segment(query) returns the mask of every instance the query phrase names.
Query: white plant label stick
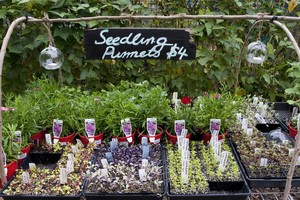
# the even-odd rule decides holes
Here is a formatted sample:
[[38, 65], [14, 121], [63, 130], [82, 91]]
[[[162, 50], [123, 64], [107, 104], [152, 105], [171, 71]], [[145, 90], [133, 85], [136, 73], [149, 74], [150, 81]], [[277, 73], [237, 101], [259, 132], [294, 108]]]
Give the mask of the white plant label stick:
[[75, 161], [74, 160], [74, 154], [70, 153], [67, 155], [68, 159], [69, 160]]
[[28, 172], [23, 172], [22, 175], [23, 183], [28, 184], [30, 184], [31, 183], [30, 176]]
[[268, 159], [266, 158], [261, 158], [260, 163], [261, 168], [262, 167], [266, 167], [268, 164]]
[[67, 173], [70, 173], [74, 171], [74, 161], [72, 160], [68, 160], [67, 163]]
[[108, 167], [108, 163], [107, 159], [101, 159], [101, 163], [104, 169], [107, 169]]
[[183, 138], [182, 141], [182, 150], [188, 150], [189, 148], [189, 139], [187, 138]]
[[141, 182], [143, 182], [147, 181], [146, 173], [145, 169], [139, 169], [139, 177]]
[[189, 160], [182, 160], [182, 164], [181, 173], [183, 183], [188, 183], [188, 170]]
[[257, 121], [262, 124], [266, 124], [266, 122], [264, 118], [258, 113], [256, 113], [255, 116], [254, 116]]
[[267, 109], [267, 105], [265, 104], [264, 104], [261, 109], [261, 116], [264, 117], [266, 116]]
[[79, 148], [83, 148], [84, 146], [81, 140], [80, 139], [76, 139], [76, 143], [77, 141], [76, 146], [78, 146]]
[[45, 134], [46, 143], [49, 145], [52, 145], [52, 139], [50, 134]]
[[261, 152], [260, 148], [255, 148], [254, 151], [256, 154], [260, 153]]
[[79, 151], [77, 146], [75, 145], [73, 145], [71, 146], [73, 154], [77, 154]]
[[182, 137], [185, 138], [186, 138], [188, 130], [186, 129], [182, 129], [181, 134]]
[[242, 114], [240, 113], [236, 113], [237, 123], [239, 125], [243, 124], [242, 123]]
[[221, 155], [219, 166], [219, 168], [222, 170], [220, 171], [224, 171], [226, 167], [228, 158], [228, 152], [227, 151], [223, 151]]
[[250, 137], [252, 136], [253, 132], [253, 128], [247, 128], [247, 136]]
[[147, 168], [148, 164], [148, 159], [142, 159], [142, 168]]
[[253, 104], [256, 105], [257, 105], [258, 101], [258, 97], [253, 97]]
[[181, 151], [182, 149], [183, 137], [181, 136], [177, 136], [177, 140], [178, 150]]
[[60, 168], [60, 184], [66, 184], [67, 182], [67, 169], [65, 168]]
[[189, 160], [190, 158], [190, 151], [188, 150], [182, 150], [182, 160]]
[[36, 168], [36, 167], [35, 163], [29, 163], [29, 169], [31, 170], [35, 170]]
[[248, 119], [247, 118], [243, 118], [242, 121], [242, 128], [244, 133], [247, 133], [248, 123]]
[[293, 107], [292, 116], [291, 117], [297, 116], [296, 115], [298, 112], [298, 107]]

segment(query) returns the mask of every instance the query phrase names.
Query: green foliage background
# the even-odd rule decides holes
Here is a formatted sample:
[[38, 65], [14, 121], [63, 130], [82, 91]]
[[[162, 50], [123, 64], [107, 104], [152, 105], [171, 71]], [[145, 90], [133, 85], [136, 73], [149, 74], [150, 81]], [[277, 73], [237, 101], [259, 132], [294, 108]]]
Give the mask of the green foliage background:
[[[57, 47], [63, 52], [65, 59], [62, 69], [64, 84], [80, 85], [88, 89], [98, 90], [106, 87], [107, 83], [117, 84], [122, 80], [137, 82], [148, 80], [150, 84], [163, 86], [170, 92], [179, 91], [180, 95], [186, 95], [195, 96], [204, 91], [233, 90], [238, 59], [244, 38], [254, 20], [237, 20], [233, 21], [213, 20], [121, 20], [117, 21], [109, 20], [75, 23], [53, 23], [51, 29]], [[27, 14], [36, 18], [44, 18], [44, 13], [48, 13], [49, 18], [69, 18], [95, 16], [132, 14], [133, 15], [171, 15], [180, 13], [195, 14], [218, 14], [235, 15], [265, 13], [276, 15], [297, 15], [297, 9], [292, 13], [288, 13], [286, 1], [242, 1], [236, 0], [220, 1], [154, 0], [79, 0], [0, 0], [0, 19], [2, 26], [0, 26], [1, 41], [5, 35], [9, 24], [16, 18]], [[176, 28], [191, 28], [194, 33], [194, 41], [197, 46], [196, 61], [137, 60], [120, 60], [88, 61], [84, 59], [83, 38], [84, 29], [104, 27], [153, 27]], [[252, 36], [247, 42], [255, 41], [261, 31], [261, 40], [266, 43], [269, 51], [268, 59], [264, 64], [251, 66], [243, 59], [240, 76], [239, 93], [244, 94], [254, 93], [263, 95], [271, 100], [278, 100], [285, 99], [284, 89], [292, 87], [290, 78], [286, 72], [292, 62], [298, 60], [290, 42], [286, 37], [285, 33], [270, 23], [265, 23], [254, 30]], [[44, 74], [50, 77], [57, 77], [58, 71], [47, 71], [39, 65], [38, 58], [40, 51], [48, 46], [48, 36], [44, 27], [39, 24], [20, 24], [14, 31], [9, 44], [4, 63], [3, 88], [5, 93], [14, 92], [19, 93], [23, 91], [26, 84], [32, 80], [34, 74], [38, 78]], [[300, 37], [299, 25], [295, 22], [285, 22], [298, 41]]]

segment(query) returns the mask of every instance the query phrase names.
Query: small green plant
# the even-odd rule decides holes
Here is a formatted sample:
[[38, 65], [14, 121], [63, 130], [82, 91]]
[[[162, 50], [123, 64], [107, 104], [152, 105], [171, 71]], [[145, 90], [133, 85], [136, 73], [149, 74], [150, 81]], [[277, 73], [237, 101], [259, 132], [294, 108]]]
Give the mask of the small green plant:
[[197, 98], [194, 103], [192, 115], [192, 123], [194, 127], [198, 128], [202, 128], [205, 133], [210, 133], [210, 119], [221, 119], [221, 132], [225, 132], [233, 126], [236, 122], [236, 113], [239, 113], [244, 99], [241, 97], [227, 92], [220, 94], [216, 93], [210, 94], [206, 94]]

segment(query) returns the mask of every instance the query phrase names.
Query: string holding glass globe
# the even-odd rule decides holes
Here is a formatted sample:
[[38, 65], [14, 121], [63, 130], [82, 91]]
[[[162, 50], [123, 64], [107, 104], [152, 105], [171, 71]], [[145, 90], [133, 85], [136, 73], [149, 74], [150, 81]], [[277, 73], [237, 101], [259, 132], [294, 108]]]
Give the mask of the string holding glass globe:
[[258, 64], [262, 64], [265, 60], [267, 56], [267, 49], [266, 45], [262, 42], [258, 40], [258, 41], [253, 42], [248, 45], [248, 48], [246, 54], [246, 58], [249, 63]]
[[62, 66], [64, 59], [62, 52], [57, 48], [50, 45], [48, 45], [50, 46], [42, 50], [39, 56], [39, 61], [42, 66], [46, 69], [50, 70], [54, 70], [59, 68]]

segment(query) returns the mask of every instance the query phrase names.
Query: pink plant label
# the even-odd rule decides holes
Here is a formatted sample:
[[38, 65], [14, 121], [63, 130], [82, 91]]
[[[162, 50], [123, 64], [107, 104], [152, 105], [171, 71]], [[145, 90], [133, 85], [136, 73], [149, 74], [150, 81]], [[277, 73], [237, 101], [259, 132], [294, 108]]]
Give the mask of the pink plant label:
[[121, 123], [122, 129], [126, 137], [128, 142], [131, 143], [133, 140], [131, 134], [132, 136], [132, 127], [131, 122], [129, 118], [124, 119], [126, 120], [121, 120]]
[[221, 127], [221, 119], [210, 119], [210, 130], [211, 134], [215, 131], [217, 131], [219, 134]]
[[60, 136], [62, 132], [63, 125], [63, 121], [62, 120], [54, 119], [53, 122], [53, 131], [54, 139], [54, 143], [57, 143], [59, 138], [60, 138]]
[[150, 137], [149, 138], [150, 142], [153, 143], [155, 142], [155, 136], [157, 129], [157, 119], [155, 118], [147, 118], [147, 130]]
[[174, 124], [175, 128], [175, 132], [177, 136], [181, 136], [182, 130], [185, 129], [185, 120], [175, 120]]
[[96, 129], [95, 119], [85, 119], [85, 130], [90, 141], [91, 138], [91, 142], [93, 142]]

